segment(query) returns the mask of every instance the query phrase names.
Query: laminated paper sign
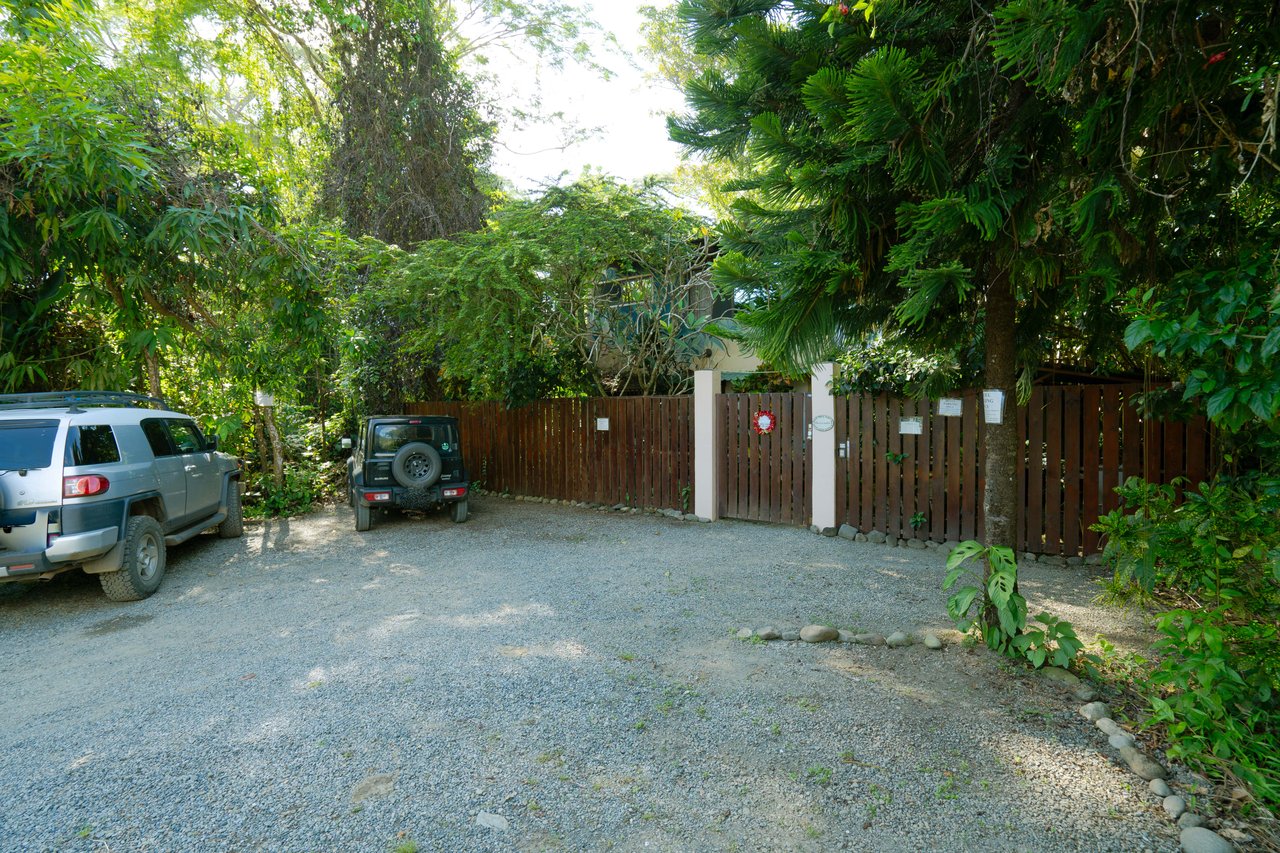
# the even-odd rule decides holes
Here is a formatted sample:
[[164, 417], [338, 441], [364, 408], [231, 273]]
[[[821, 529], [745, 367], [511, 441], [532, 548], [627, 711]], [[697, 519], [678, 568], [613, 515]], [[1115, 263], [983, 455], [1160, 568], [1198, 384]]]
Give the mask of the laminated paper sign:
[[905, 417], [900, 419], [900, 434], [907, 434], [918, 435], [922, 434], [922, 427], [923, 421], [921, 417]]
[[984, 419], [987, 424], [1003, 424], [1004, 391], [996, 389], [983, 390]]
[[953, 417], [958, 417], [962, 415], [963, 411], [963, 404], [961, 398], [942, 398], [938, 401], [937, 412], [940, 416]]

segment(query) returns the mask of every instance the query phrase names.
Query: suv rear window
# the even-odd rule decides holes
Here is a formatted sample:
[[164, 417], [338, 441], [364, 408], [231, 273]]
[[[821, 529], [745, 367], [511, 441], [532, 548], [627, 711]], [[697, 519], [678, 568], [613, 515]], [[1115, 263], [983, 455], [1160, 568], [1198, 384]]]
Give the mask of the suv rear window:
[[422, 441], [439, 448], [444, 443], [456, 443], [455, 428], [450, 424], [381, 424], [374, 427], [373, 453], [395, 453], [406, 444], [416, 441]]
[[70, 426], [67, 437], [64, 464], [68, 466], [97, 465], [119, 462], [120, 456], [112, 428], [108, 425]]
[[47, 468], [52, 463], [54, 443], [59, 425], [59, 420], [17, 420], [13, 421], [0, 421], [0, 469], [13, 470]]

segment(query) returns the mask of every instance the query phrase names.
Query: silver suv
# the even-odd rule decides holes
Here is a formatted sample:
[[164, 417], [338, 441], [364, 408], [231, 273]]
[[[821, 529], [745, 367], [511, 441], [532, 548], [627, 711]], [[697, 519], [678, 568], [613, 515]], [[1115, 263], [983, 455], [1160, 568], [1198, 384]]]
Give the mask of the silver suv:
[[238, 459], [217, 451], [217, 437], [205, 437], [190, 417], [168, 410], [161, 399], [114, 392], [74, 391], [0, 396], [0, 585], [46, 580], [61, 572], [77, 568], [98, 576], [106, 596], [115, 601], [139, 600], [152, 594], [160, 586], [166, 566], [166, 549], [215, 526], [223, 539], [243, 535]]

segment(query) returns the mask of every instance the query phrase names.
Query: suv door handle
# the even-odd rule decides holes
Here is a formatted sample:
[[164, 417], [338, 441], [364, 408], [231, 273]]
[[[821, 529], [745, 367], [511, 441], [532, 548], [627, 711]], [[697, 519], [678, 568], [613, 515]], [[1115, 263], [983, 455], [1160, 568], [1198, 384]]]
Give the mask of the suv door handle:
[[184, 466], [184, 471], [193, 471], [197, 470], [198, 466], [194, 465], [188, 465]]

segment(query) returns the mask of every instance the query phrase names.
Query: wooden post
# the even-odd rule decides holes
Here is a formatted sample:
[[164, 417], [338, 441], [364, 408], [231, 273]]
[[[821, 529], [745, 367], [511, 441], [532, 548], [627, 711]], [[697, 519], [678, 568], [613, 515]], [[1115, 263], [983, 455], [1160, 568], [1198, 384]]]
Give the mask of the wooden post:
[[826, 362], [813, 366], [811, 388], [813, 433], [812, 434], [810, 480], [812, 491], [811, 517], [812, 525], [819, 532], [828, 532], [834, 535], [836, 524], [836, 433], [834, 429], [835, 401], [829, 386], [834, 376], [834, 363]]
[[697, 370], [695, 374], [694, 405], [694, 512], [699, 518], [714, 521], [719, 517], [718, 473], [721, 451], [715, 404], [721, 383], [721, 375], [719, 370]]

